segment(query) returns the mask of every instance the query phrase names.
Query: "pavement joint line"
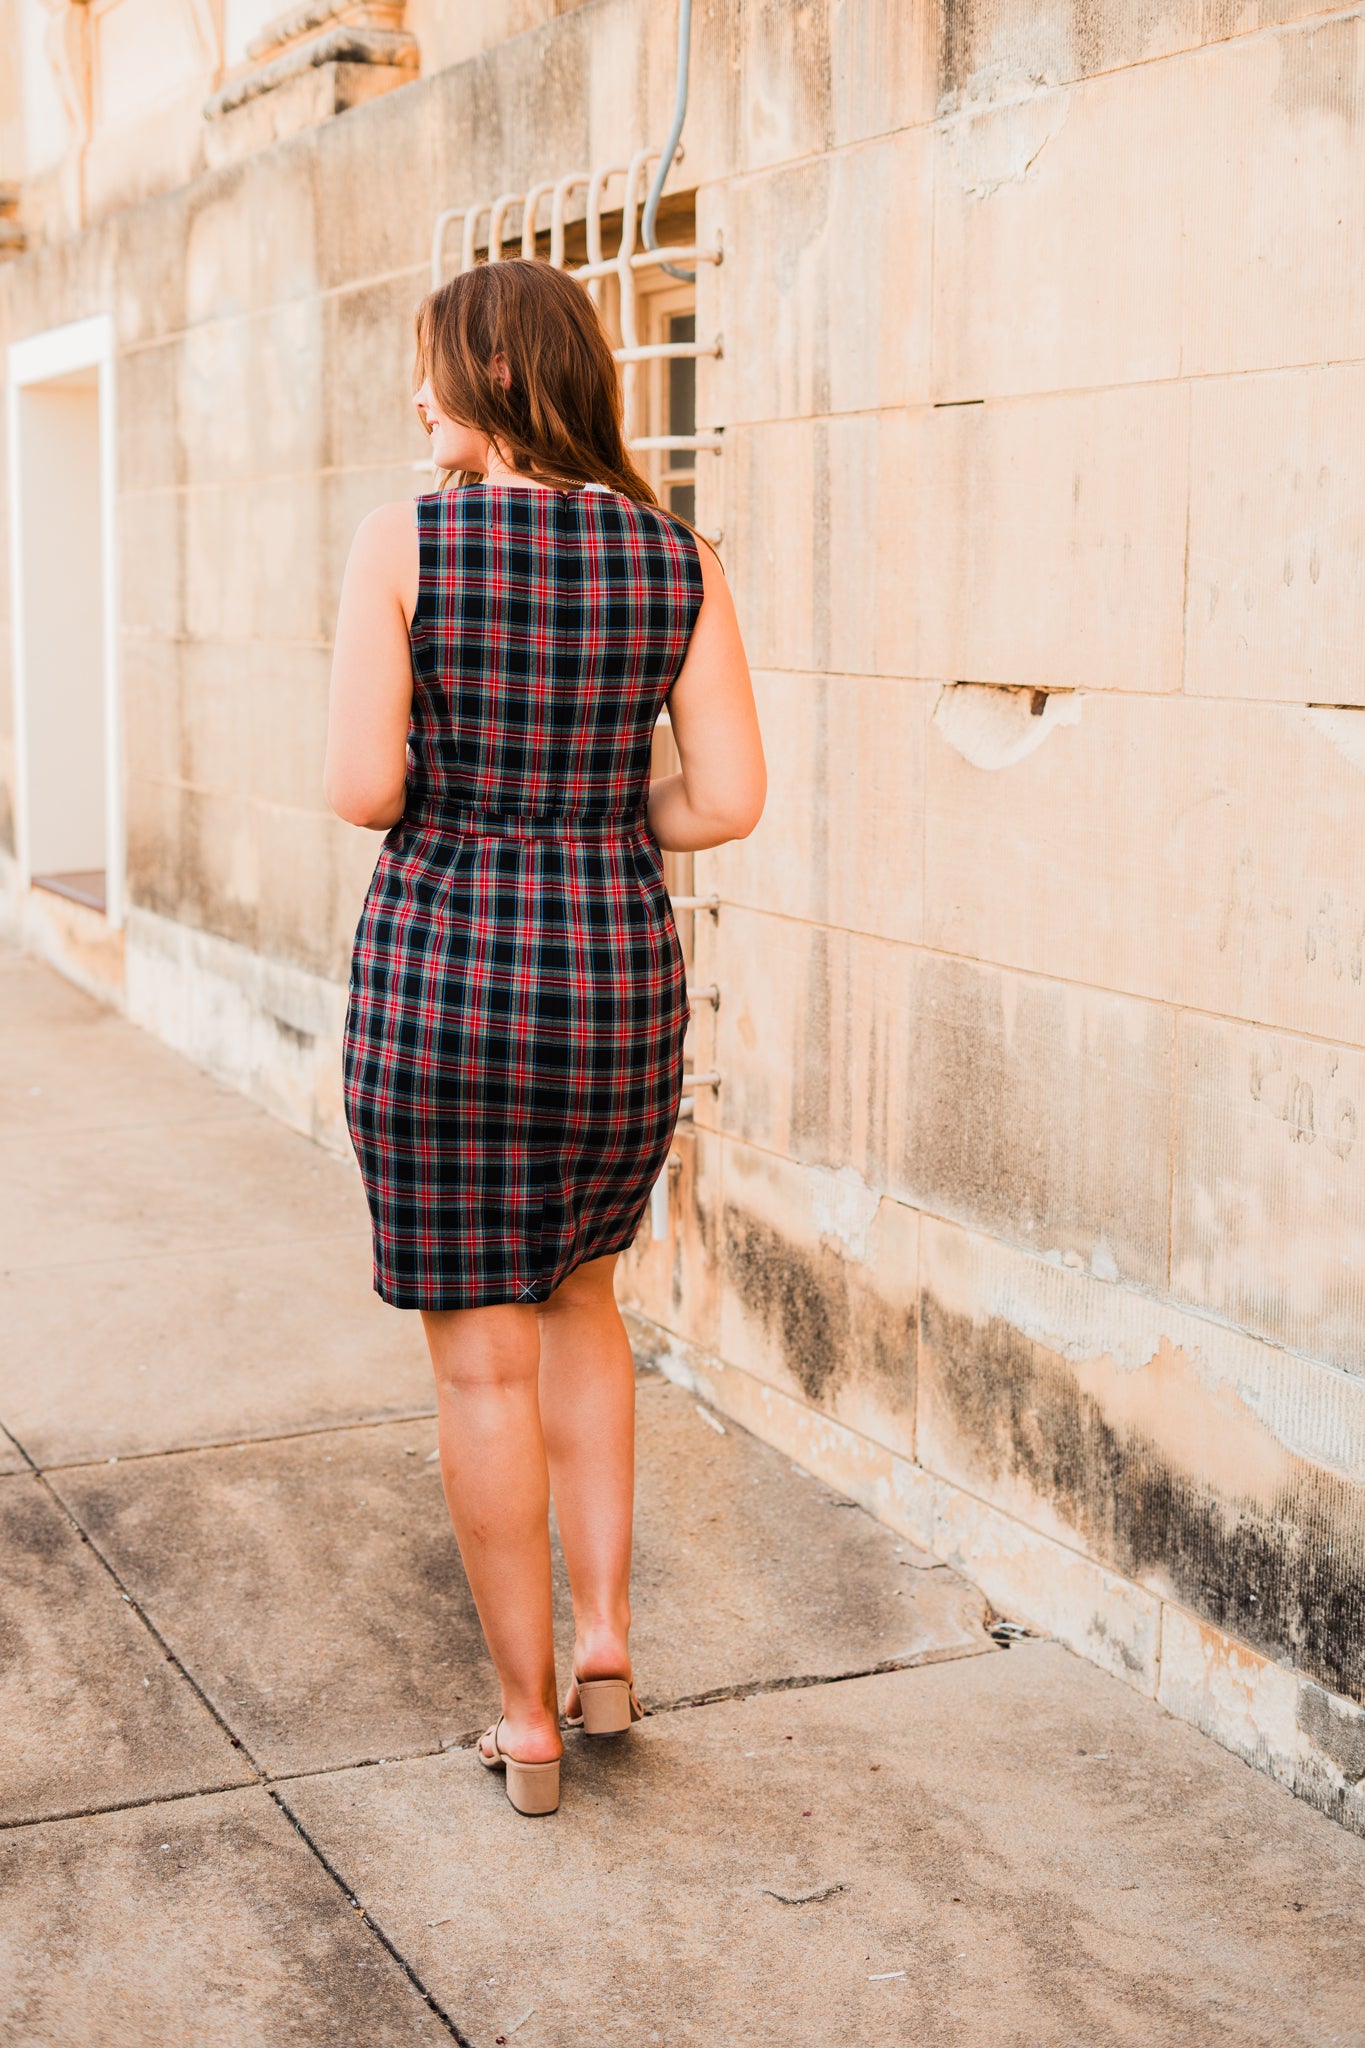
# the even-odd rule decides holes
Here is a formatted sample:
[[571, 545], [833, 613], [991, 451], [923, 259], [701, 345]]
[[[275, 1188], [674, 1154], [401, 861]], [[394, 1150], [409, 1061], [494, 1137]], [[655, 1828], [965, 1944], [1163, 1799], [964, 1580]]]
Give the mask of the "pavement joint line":
[[[188, 1456], [200, 1452], [306, 1439], [319, 1435], [381, 1428], [435, 1417], [438, 1411], [434, 1404], [391, 1415], [322, 1422], [280, 1431], [172, 1445], [109, 1455], [55, 1460], [39, 1464], [1, 1422], [0, 1429], [36, 1474], [97, 1469], [112, 1462], [121, 1464], [147, 1461], [164, 1457]], [[642, 1391], [654, 1385], [665, 1386], [672, 1384], [653, 1367], [637, 1369], [637, 1387]], [[866, 1512], [861, 1503], [850, 1500], [846, 1504]]]
[[396, 1945], [370, 1915], [268, 1779], [246, 1747], [166, 1643], [133, 1597], [125, 1592], [117, 1574], [71, 1512], [35, 1469], [36, 1478], [87, 1544], [167, 1658], [234, 1743], [248, 1767], [256, 1773], [256, 1785], [238, 1783], [195, 1788], [111, 1805], [0, 1823], [0, 1832], [10, 1832], [109, 1813], [136, 1810], [234, 1791], [260, 1789], [266, 1794], [368, 1929], [399, 1966], [425, 2003], [461, 2048], [475, 2047], [441, 2006]]
[[[300, 1782], [473, 1750], [487, 1728], [483, 1725], [428, 1747], [323, 1764], [298, 1771], [270, 1772], [242, 1751], [257, 1776], [256, 1784], [231, 1783], [213, 1784], [0, 1822], [1, 1833], [245, 1790], [260, 1789], [275, 1797], [277, 1788]], [[647, 1706], [645, 1719], [731, 1701], [853, 1682], [868, 1677], [906, 1672], [998, 1652], [1004, 1647], [987, 1640], [980, 1644], [942, 1648], [832, 1674], [749, 1681]], [[192, 1687], [194, 1682], [175, 1660]]]
[[31, 1829], [174, 1804], [236, 1792], [269, 1789], [262, 1783], [245, 1783], [239, 1780], [191, 1787], [181, 1790], [156, 1792], [145, 1796], [7, 1819], [0, 1819], [0, 1833], [15, 1833]]
[[983, 1640], [978, 1644], [936, 1647], [901, 1657], [884, 1660], [856, 1669], [823, 1675], [796, 1675], [715, 1688], [699, 1694], [679, 1697], [647, 1709], [647, 1717], [661, 1713], [671, 1713], [736, 1700], [846, 1683], [865, 1678], [924, 1668], [986, 1654], [995, 1654], [1001, 1648], [983, 1629]]
[[[4, 1427], [4, 1435], [18, 1454], [25, 1462], [30, 1473], [34, 1476], [41, 1478], [42, 1470], [25, 1445], [8, 1427]], [[18, 1474], [9, 1476], [24, 1476]]]
[[[93, 1537], [42, 1471], [33, 1465], [35, 1479], [103, 1569], [123, 1600], [174, 1669], [225, 1734], [259, 1784], [266, 1784], [266, 1774], [242, 1738], [236, 1732], [156, 1626], [136, 1596], [127, 1588], [118, 1572]], [[22, 1445], [18, 1445], [22, 1455], [28, 1456]]]
[[[384, 1948], [459, 2048], [475, 2048], [386, 1931], [373, 1918], [289, 1806], [279, 1787], [300, 1780], [474, 1748], [482, 1729], [440, 1744], [438, 1748], [276, 1776], [267, 1772], [167, 1642], [88, 1531], [46, 1475], [50, 1471], [93, 1469], [108, 1459], [41, 1468], [21, 1440], [5, 1428], [4, 1433], [54, 1505], [88, 1547], [145, 1630], [231, 1742], [256, 1781], [378, 1943]], [[841, 1683], [994, 1653], [998, 1648], [984, 1632], [981, 1643], [927, 1651], [839, 1673], [749, 1681], [667, 1701], [647, 1709], [650, 1716], [736, 1700]], [[0, 1823], [0, 1833], [254, 1788], [251, 1782], [201, 1787], [108, 1805]], [[432, 1415], [434, 1408], [415, 1415], [319, 1426], [265, 1437], [232, 1439], [224, 1443], [131, 1454], [126, 1462], [188, 1454], [192, 1450], [232, 1448], [250, 1443], [288, 1441], [321, 1434], [387, 1427]]]
[[390, 1955], [435, 2016], [461, 2048], [474, 2048], [474, 2044], [445, 2010], [397, 1945], [372, 1916], [274, 1786], [266, 1785], [267, 1794], [359, 1917], [362, 1923]]
[[[475, 2047], [439, 2002], [393, 1940], [373, 1917], [292, 1811], [279, 1787], [293, 1780], [282, 1779], [265, 1784], [266, 1791], [369, 1930], [393, 1958], [431, 2010], [461, 2048]], [[714, 1691], [647, 1710], [650, 1714], [786, 1690], [801, 1689], [971, 1657], [996, 1648], [988, 1639], [981, 1647], [927, 1653], [919, 1657], [889, 1660], [864, 1670], [827, 1677], [792, 1677]], [[478, 1733], [457, 1743], [443, 1745], [440, 1752], [474, 1747]], [[325, 1775], [325, 1772], [294, 1774], [298, 1778]], [[405, 1761], [398, 1758], [383, 1761]]]
[[219, 1439], [99, 1456], [54, 1461], [40, 1465], [30, 1459], [34, 1471], [40, 1473], [76, 1472], [106, 1468], [112, 1463], [120, 1465], [193, 1455], [198, 1453], [309, 1439], [318, 1436], [405, 1425], [414, 1421], [434, 1418], [438, 1410], [434, 1405], [386, 1416], [324, 1422], [281, 1431]]
[[[831, 1674], [747, 1681], [646, 1706], [646, 1720], [693, 1708], [785, 1692], [838, 1685], [870, 1677], [897, 1673], [999, 1652], [1004, 1647], [986, 1638], [983, 1643], [935, 1649]], [[267, 1787], [281, 1785], [472, 1750], [487, 1731], [487, 1723], [443, 1741], [436, 1746], [331, 1764], [324, 1764], [304, 1770], [266, 1774]]]

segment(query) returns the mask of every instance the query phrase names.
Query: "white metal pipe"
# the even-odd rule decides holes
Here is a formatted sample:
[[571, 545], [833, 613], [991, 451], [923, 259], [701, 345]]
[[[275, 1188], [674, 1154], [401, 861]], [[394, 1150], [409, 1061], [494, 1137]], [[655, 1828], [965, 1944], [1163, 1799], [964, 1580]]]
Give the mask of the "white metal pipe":
[[619, 325], [624, 353], [622, 387], [623, 411], [623, 433], [628, 442], [633, 434], [638, 380], [632, 353], [638, 345], [635, 284], [631, 259], [635, 253], [638, 196], [645, 169], [655, 152], [644, 148], [633, 155], [627, 169], [622, 205], [622, 225], [617, 257], [619, 304]]
[[[548, 192], [552, 195], [550, 263], [564, 267], [565, 219], [568, 200], [574, 189], [598, 187], [596, 234], [589, 233], [589, 263], [574, 268], [571, 274], [586, 282], [623, 273], [622, 252], [609, 259], [602, 259], [600, 228], [601, 200], [611, 177], [628, 175], [629, 166], [612, 165], [596, 173], [574, 172], [554, 184], [542, 183], [526, 196], [525, 207], [538, 206]], [[485, 201], [468, 208], [445, 209], [436, 216], [431, 241], [431, 272], [433, 289], [444, 281], [445, 253], [450, 227], [458, 221], [463, 224], [459, 270], [472, 268], [479, 243], [479, 224], [497, 208], [518, 204], [520, 195], [508, 194], [491, 203]], [[723, 260], [721, 249], [684, 245], [666, 245], [660, 248], [633, 250], [624, 260], [632, 271], [666, 266], [670, 257], [717, 264]], [[521, 236], [523, 255], [534, 254], [535, 226], [528, 235], [528, 212], [523, 213]], [[501, 254], [502, 228], [499, 221], [496, 237], [497, 250]], [[490, 221], [490, 256], [495, 239]]]
[[565, 217], [568, 199], [572, 191], [581, 185], [585, 187], [591, 183], [591, 173], [568, 173], [554, 185], [552, 202], [550, 263], [555, 267], [564, 267]]
[[463, 219], [465, 209], [446, 209], [437, 215], [433, 230], [431, 252], [431, 273], [432, 289], [437, 288], [443, 281], [445, 240], [446, 230], [450, 223]]
[[636, 252], [637, 217], [639, 187], [645, 167], [658, 152], [646, 148], [638, 151], [631, 158], [626, 170], [622, 209], [622, 230], [616, 258], [618, 265], [627, 266]]
[[[629, 258], [629, 267], [631, 271], [662, 265], [664, 257], [671, 253], [697, 256], [698, 260], [718, 264], [724, 259], [720, 251], [700, 252], [689, 247], [681, 246], [674, 250], [667, 248], [652, 252], [637, 252]], [[571, 274], [583, 281], [620, 274], [622, 266], [619, 256], [608, 259], [596, 258], [572, 269]]]
[[682, 1159], [678, 1153], [671, 1151], [651, 1190], [650, 1201], [651, 1235], [656, 1241], [668, 1237], [672, 1176], [682, 1170]]
[[693, 245], [662, 245], [655, 248], [637, 252], [632, 258], [632, 268], [643, 269], [655, 266], [669, 268], [668, 259], [676, 255], [718, 266], [723, 260], [723, 248], [718, 245], [709, 249]]
[[720, 901], [718, 894], [714, 893], [708, 896], [692, 895], [675, 895], [670, 898], [674, 910], [685, 910], [694, 911], [705, 910], [715, 913], [719, 911]]
[[465, 215], [462, 239], [461, 272], [466, 271], [474, 267], [476, 239], [478, 224], [483, 215], [490, 210], [486, 202], [467, 210]]
[[521, 238], [521, 253], [523, 258], [535, 257], [536, 231], [536, 217], [540, 201], [555, 190], [553, 181], [546, 181], [531, 187], [526, 196], [523, 212]]
[[692, 436], [657, 435], [633, 438], [630, 442], [631, 449], [660, 451], [685, 450], [719, 453], [723, 445], [723, 436], [719, 433], [702, 433]]
[[600, 167], [591, 174], [588, 185], [586, 208], [586, 244], [587, 264], [580, 274], [588, 280], [590, 293], [600, 310], [601, 294], [599, 279], [610, 273], [602, 268], [601, 218], [603, 197], [609, 183], [614, 177], [625, 177], [627, 166], [608, 165]]
[[491, 262], [502, 258], [503, 222], [508, 211], [523, 204], [524, 195], [515, 193], [505, 193], [495, 200], [490, 211], [488, 238], [488, 257]]
[[619, 362], [682, 359], [719, 358], [723, 352], [719, 340], [713, 344], [695, 343], [669, 343], [641, 345], [613, 350], [614, 359]]
[[589, 267], [602, 262], [601, 242], [601, 219], [603, 194], [610, 180], [617, 176], [624, 176], [625, 167], [616, 165], [598, 166], [590, 176], [587, 193], [585, 218], [586, 250]]

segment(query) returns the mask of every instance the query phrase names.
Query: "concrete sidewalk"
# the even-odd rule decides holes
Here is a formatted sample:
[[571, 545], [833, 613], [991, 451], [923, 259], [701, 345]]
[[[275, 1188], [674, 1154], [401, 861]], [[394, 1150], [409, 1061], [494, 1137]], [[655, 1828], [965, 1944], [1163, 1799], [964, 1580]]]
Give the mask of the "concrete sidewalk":
[[1073, 2048], [1365, 2044], [1365, 1846], [1132, 1692], [1045, 1642], [997, 1648], [975, 1590], [660, 1378], [641, 1375], [636, 1665], [651, 1717], [619, 1745], [568, 1743], [561, 1812], [542, 1823], [519, 1819], [469, 1747], [495, 1710], [495, 1689], [441, 1500], [421, 1329], [370, 1293], [368, 1226], [355, 1175], [30, 962], [0, 955], [0, 1689], [0, 2039], [65, 2048], [418, 2044], [816, 2048]]

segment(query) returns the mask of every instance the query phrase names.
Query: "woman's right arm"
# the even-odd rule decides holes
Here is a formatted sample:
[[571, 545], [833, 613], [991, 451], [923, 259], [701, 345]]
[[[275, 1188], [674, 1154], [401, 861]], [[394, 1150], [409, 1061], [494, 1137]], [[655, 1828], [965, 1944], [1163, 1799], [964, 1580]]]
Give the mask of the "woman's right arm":
[[767, 790], [766, 767], [748, 666], [726, 578], [713, 551], [703, 543], [698, 547], [704, 593], [684, 662], [666, 700], [682, 771], [656, 780], [650, 786], [648, 822], [661, 849], [677, 851], [701, 850], [750, 834], [762, 816]]

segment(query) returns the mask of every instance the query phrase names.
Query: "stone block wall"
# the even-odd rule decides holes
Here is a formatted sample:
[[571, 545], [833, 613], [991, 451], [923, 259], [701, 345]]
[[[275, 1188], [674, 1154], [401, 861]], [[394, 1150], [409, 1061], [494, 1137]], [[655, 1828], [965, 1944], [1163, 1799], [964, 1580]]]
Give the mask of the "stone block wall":
[[[723, 1076], [679, 1134], [668, 1237], [640, 1236], [621, 1277], [640, 1351], [977, 1578], [1004, 1613], [1057, 1635], [1356, 1826], [1365, 1826], [1365, 816], [1364, 541], [1357, 489], [1365, 318], [1365, 19], [1355, 9], [1239, 1], [699, 0], [685, 160], [673, 177], [726, 259], [698, 276], [698, 336], [725, 338], [700, 374], [699, 423], [724, 430], [723, 454], [701, 459], [699, 523], [720, 532], [754, 667], [771, 775], [768, 812], [752, 838], [699, 857], [697, 977], [722, 991], [693, 1026], [697, 1063]], [[622, 155], [663, 133], [672, 99], [673, 14], [635, 0], [598, 0], [0, 270], [0, 342], [99, 310], [117, 317], [129, 917], [120, 953], [8, 893], [8, 922], [171, 1039], [331, 1143], [342, 1142], [336, 1052], [349, 943], [376, 842], [327, 816], [319, 789], [329, 643], [344, 550], [365, 508], [421, 486], [407, 368], [434, 212]]]
[[751, 839], [697, 860], [723, 906], [701, 929], [701, 974], [723, 990], [711, 1048], [724, 1083], [701, 1108], [684, 1183], [693, 1247], [636, 1247], [641, 1339], [702, 1391], [976, 1576], [1004, 1612], [1048, 1629], [1358, 1826], [1364, 1825], [1365, 1157], [1358, 1144], [1365, 1023], [1365, 730], [1356, 621], [1365, 566], [1355, 504], [1364, 23], [1353, 10], [1020, 5], [945, 5], [934, 38], [896, 10], [900, 60], [875, 9], [831, 8], [827, 80], [746, 156], [697, 198], [702, 231], [724, 233], [726, 264], [699, 284], [699, 332], [723, 331], [726, 357], [706, 371], [702, 415], [725, 430], [717, 513], [749, 638], [773, 777], [769, 813]]

